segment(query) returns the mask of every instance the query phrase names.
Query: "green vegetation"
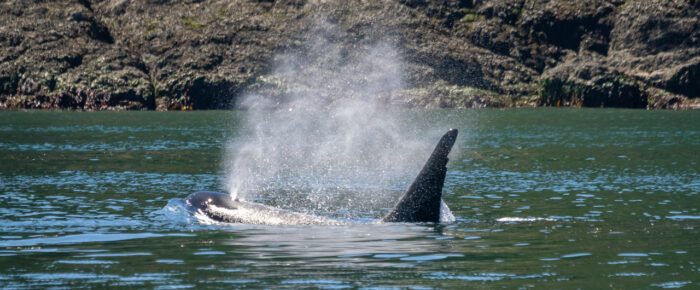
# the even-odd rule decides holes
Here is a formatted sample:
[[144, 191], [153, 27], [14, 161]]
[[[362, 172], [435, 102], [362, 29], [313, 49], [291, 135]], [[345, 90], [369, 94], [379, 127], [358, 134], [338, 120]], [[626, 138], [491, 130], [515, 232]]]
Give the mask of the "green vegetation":
[[273, 18], [279, 20], [284, 20], [287, 18], [287, 14], [283, 13], [275, 13], [271, 11], [266, 11], [261, 15], [267, 18]]
[[226, 7], [225, 5], [221, 5], [217, 10], [216, 17], [218, 19], [224, 17], [229, 17], [230, 15], [231, 14], [227, 12]]
[[159, 89], [157, 83], [155, 83], [151, 81], [149, 84], [151, 88], [152, 92], [152, 96], [154, 99], [158, 99], [159, 95]]
[[192, 17], [188, 16], [184, 16], [183, 19], [184, 22], [187, 27], [191, 29], [198, 29], [205, 25], [204, 24], [194, 21]]
[[474, 14], [467, 14], [460, 20], [468, 22], [472, 22], [475, 21], [477, 16]]
[[149, 37], [158, 29], [159, 20], [152, 20], [146, 27], [146, 36]]

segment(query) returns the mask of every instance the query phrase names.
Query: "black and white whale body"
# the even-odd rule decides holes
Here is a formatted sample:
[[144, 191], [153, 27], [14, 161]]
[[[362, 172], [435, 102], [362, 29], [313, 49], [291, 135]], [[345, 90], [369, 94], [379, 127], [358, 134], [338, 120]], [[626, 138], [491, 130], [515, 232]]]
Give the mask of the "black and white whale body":
[[295, 212], [261, 204], [234, 199], [229, 194], [217, 192], [201, 191], [192, 194], [185, 198], [185, 207], [196, 215], [201, 214], [217, 222], [254, 224], [277, 225], [313, 224], [322, 225], [340, 225], [345, 224], [344, 222], [313, 215]]
[[[458, 130], [452, 129], [444, 134], [421, 171], [401, 199], [387, 216], [381, 219], [381, 222], [440, 222], [440, 214], [442, 190], [446, 176], [448, 157], [458, 134]], [[324, 224], [329, 225], [344, 224], [344, 222], [317, 216], [294, 212], [256, 203], [233, 199], [229, 194], [216, 192], [201, 191], [192, 194], [185, 198], [184, 202], [187, 209], [196, 214], [204, 215], [213, 220], [221, 222], [235, 223], [276, 225], [281, 224]]]

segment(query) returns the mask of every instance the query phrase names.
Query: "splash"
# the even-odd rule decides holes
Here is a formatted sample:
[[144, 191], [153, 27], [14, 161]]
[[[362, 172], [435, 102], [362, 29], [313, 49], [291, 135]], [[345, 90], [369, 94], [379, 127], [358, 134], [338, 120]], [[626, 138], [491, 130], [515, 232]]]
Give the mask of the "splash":
[[448, 206], [444, 201], [445, 200], [441, 200], [440, 211], [440, 219], [439, 219], [441, 223], [452, 223], [456, 221], [455, 217], [452, 213]]
[[338, 27], [318, 20], [306, 45], [292, 52], [279, 55], [275, 58], [277, 66], [271, 76], [260, 79], [257, 90], [244, 98], [240, 105], [247, 109], [246, 118], [241, 125], [246, 133], [229, 141], [226, 155], [227, 191], [241, 199], [272, 198], [282, 195], [293, 196], [286, 200], [277, 199], [277, 206], [302, 210], [307, 209], [319, 211], [329, 210], [338, 211], [365, 210], [379, 206], [389, 207], [410, 182], [430, 153], [435, 139], [424, 136], [439, 136], [441, 128], [431, 134], [412, 126], [413, 122], [400, 112], [382, 108], [380, 100], [385, 93], [402, 89], [404, 85], [401, 58], [390, 42], [382, 41], [365, 45], [349, 51], [330, 36], [338, 34]]

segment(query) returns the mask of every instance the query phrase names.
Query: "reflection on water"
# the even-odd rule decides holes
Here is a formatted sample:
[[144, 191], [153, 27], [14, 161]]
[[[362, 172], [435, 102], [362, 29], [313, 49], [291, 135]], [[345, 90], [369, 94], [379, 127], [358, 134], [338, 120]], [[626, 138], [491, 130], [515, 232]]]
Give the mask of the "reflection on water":
[[419, 287], [444, 288], [480, 287], [489, 288], [698, 288], [698, 219], [700, 116], [693, 112], [657, 112], [614, 110], [546, 110], [405, 112], [407, 123], [447, 124], [461, 129], [460, 148], [451, 156], [444, 197], [456, 220], [445, 224], [379, 224], [371, 222], [386, 213], [411, 178], [386, 185], [353, 184], [329, 189], [333, 194], [326, 200], [318, 201], [311, 195], [272, 187], [256, 201], [353, 221], [344, 226], [260, 226], [237, 224], [202, 224], [174, 202], [197, 190], [222, 190], [221, 146], [227, 137], [246, 133], [235, 130], [240, 112], [196, 112], [184, 114], [133, 113], [0, 112], [0, 288], [96, 287], [111, 286], [169, 288], [206, 287], [299, 288]]
[[159, 237], [168, 236], [192, 236], [187, 234], [164, 234], [144, 233], [122, 234], [104, 234], [95, 233], [91, 234], [81, 234], [52, 237], [48, 237], [24, 239], [17, 239], [2, 241], [0, 241], [0, 247], [25, 247], [41, 245], [54, 245], [75, 244], [89, 242], [91, 243], [96, 242], [105, 242], [118, 241]]

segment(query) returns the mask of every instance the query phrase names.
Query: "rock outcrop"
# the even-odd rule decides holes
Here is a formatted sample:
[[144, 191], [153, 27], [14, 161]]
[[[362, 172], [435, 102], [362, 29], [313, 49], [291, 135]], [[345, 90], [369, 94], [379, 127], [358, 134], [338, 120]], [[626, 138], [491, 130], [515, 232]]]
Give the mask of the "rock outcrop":
[[[280, 0], [235, 1], [213, 0], [5, 0], [0, 3], [0, 108], [105, 110], [110, 109], [198, 109], [243, 108], [242, 95], [261, 94], [280, 107], [291, 93], [320, 93], [336, 99], [349, 92], [342, 88], [373, 88], [378, 104], [389, 106], [422, 107], [461, 107], [570, 106], [649, 108], [699, 108], [700, 89], [700, 0], [592, 0], [574, 1], [552, 0], [442, 0], [346, 1]], [[377, 60], [387, 57], [397, 61], [398, 67]], [[362, 69], [369, 55], [375, 67]], [[399, 75], [389, 79], [383, 74]]]

